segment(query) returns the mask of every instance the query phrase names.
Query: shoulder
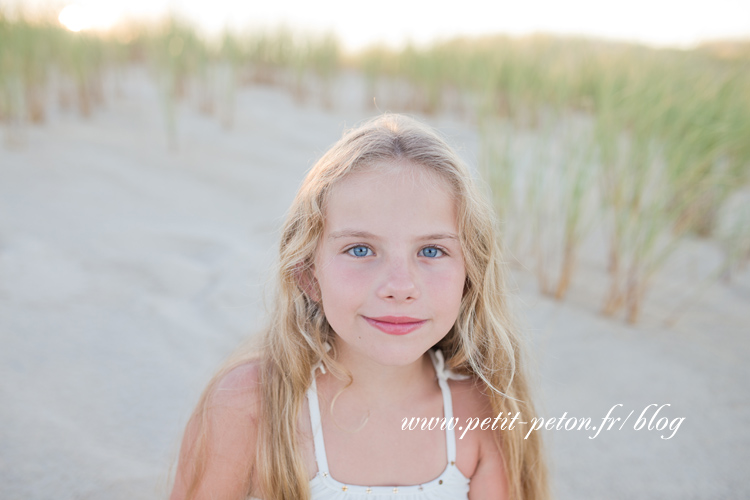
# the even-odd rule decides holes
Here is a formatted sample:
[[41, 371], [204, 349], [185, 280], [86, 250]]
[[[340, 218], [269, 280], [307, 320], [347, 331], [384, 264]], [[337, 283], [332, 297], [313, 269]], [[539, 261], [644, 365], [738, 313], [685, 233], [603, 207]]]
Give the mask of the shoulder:
[[456, 416], [464, 420], [468, 418], [479, 418], [480, 422], [484, 419], [493, 416], [493, 412], [490, 399], [487, 394], [484, 384], [473, 377], [465, 380], [449, 380], [454, 409]]
[[250, 487], [251, 474], [255, 458], [260, 400], [260, 362], [249, 362], [233, 368], [213, 382], [187, 425], [181, 447], [172, 500], [185, 499], [192, 490], [192, 498], [227, 498], [245, 498]]
[[208, 408], [218, 412], [230, 410], [251, 413], [258, 413], [261, 393], [261, 361], [250, 361], [235, 367], [219, 378], [207, 395]]
[[[193, 415], [202, 419], [206, 434], [208, 448], [215, 448], [223, 454], [234, 451], [238, 453], [241, 451], [254, 452], [258, 420], [261, 409], [261, 366], [259, 362], [253, 361], [235, 367], [216, 380], [206, 396], [203, 415]], [[230, 450], [236, 447], [243, 447], [247, 450]]]
[[[498, 446], [497, 433], [501, 433], [499, 422], [495, 430], [491, 430], [497, 416], [493, 411], [487, 387], [479, 380], [472, 378], [470, 379], [450, 382], [453, 399], [455, 413], [459, 420], [461, 426], [468, 426], [470, 430], [463, 434], [463, 440], [470, 439], [476, 462], [470, 477], [471, 481], [469, 499], [508, 499], [508, 492], [504, 461], [501, 450]], [[458, 433], [456, 437], [460, 437], [463, 433]]]

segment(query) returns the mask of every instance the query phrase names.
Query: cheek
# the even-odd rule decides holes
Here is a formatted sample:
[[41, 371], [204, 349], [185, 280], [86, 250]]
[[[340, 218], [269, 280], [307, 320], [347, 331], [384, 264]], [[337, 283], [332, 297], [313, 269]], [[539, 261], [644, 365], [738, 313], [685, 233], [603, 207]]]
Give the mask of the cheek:
[[323, 300], [327, 297], [331, 298], [335, 297], [339, 300], [347, 301], [367, 289], [371, 281], [370, 272], [360, 266], [349, 266], [344, 263], [340, 263], [333, 260], [318, 273], [318, 279], [323, 295]]
[[431, 282], [431, 289], [438, 294], [438, 299], [445, 309], [457, 311], [460, 306], [464, 291], [466, 276], [462, 265], [446, 269], [432, 277]]

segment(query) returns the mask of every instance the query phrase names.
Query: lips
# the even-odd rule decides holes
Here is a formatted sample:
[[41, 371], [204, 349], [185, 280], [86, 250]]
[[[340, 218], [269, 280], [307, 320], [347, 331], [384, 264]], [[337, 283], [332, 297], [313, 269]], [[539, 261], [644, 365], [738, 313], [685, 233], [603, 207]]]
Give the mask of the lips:
[[367, 322], [385, 333], [392, 335], [405, 335], [421, 327], [428, 320], [423, 320], [405, 316], [385, 316], [372, 318], [370, 317], [363, 316]]

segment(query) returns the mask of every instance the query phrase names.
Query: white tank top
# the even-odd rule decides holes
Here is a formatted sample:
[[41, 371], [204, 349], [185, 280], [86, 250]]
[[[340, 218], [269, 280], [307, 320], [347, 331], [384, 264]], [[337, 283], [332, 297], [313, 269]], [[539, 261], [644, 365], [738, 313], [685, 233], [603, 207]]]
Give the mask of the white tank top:
[[[314, 439], [315, 455], [318, 467], [318, 474], [309, 482], [313, 500], [365, 500], [369, 499], [434, 500], [459, 500], [468, 498], [470, 480], [463, 475], [456, 465], [456, 443], [454, 429], [450, 426], [446, 426], [447, 464], [445, 469], [437, 478], [422, 484], [406, 486], [369, 486], [345, 484], [334, 479], [329, 472], [321, 423], [320, 411], [315, 378], [315, 369], [323, 366], [317, 365], [313, 372], [312, 384], [307, 393]], [[447, 382], [449, 378], [460, 379], [468, 377], [455, 374], [445, 369], [442, 351], [429, 351], [435, 369], [443, 399], [445, 421], [450, 422], [453, 417], [453, 409], [450, 389]]]

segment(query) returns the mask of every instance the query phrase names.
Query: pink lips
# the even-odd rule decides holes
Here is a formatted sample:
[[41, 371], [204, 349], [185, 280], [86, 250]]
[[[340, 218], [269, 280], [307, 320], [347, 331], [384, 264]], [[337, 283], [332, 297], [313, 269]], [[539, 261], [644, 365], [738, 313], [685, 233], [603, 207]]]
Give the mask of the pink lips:
[[392, 335], [405, 335], [421, 327], [427, 321], [404, 316], [385, 316], [374, 318], [363, 316], [367, 322], [385, 333]]

